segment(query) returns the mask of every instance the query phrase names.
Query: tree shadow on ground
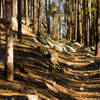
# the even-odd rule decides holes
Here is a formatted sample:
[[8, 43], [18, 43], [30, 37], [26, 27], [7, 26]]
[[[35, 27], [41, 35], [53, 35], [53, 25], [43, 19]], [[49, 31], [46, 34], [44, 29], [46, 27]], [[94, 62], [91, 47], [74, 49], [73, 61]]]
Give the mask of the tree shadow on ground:
[[19, 96], [16, 95], [12, 96], [0, 96], [0, 99], [5, 100], [27, 100], [29, 99], [25, 96]]
[[[59, 78], [59, 79], [55, 81], [59, 83], [57, 84], [65, 85], [63, 86], [68, 86], [72, 89], [76, 91], [85, 92], [92, 92], [94, 93], [99, 92], [100, 94], [100, 73], [99, 69], [100, 71], [100, 66], [97, 64], [100, 64], [100, 63], [96, 62], [93, 63], [88, 65], [79, 67], [75, 66], [70, 66], [66, 64], [59, 62], [62, 67], [63, 65], [64, 69], [65, 70], [66, 70], [65, 76], [67, 76], [68, 80], [67, 80], [66, 84], [64, 81], [60, 83], [60, 80], [64, 80]], [[71, 79], [71, 81], [68, 81], [69, 80]], [[68, 83], [70, 82], [71, 84]], [[68, 77], [69, 76], [71, 77]]]
[[[17, 86], [15, 84], [11, 86], [0, 85], [0, 89], [10, 90], [14, 92], [25, 93], [30, 91], [28, 90], [31, 90], [36, 89], [36, 91], [40, 94], [52, 99], [52, 97], [53, 97], [59, 100], [76, 100], [73, 94], [73, 93], [78, 92], [94, 92], [92, 93], [96, 92], [100, 93], [100, 89], [99, 85], [100, 83], [100, 79], [99, 72], [97, 72], [94, 74], [89, 73], [89, 71], [99, 70], [99, 67], [95, 66], [94, 66], [96, 62], [94, 64], [85, 66], [78, 67], [76, 66], [70, 66], [64, 63], [59, 62], [61, 69], [53, 68], [54, 67], [52, 63], [50, 62], [50, 58], [43, 56], [41, 54], [36, 48], [32, 46], [32, 48], [28, 47], [30, 48], [25, 47], [26, 46], [30, 46], [24, 43], [24, 45], [23, 43], [24, 47], [21, 46], [15, 46], [15, 71], [16, 71], [14, 75], [15, 77], [15, 81], [16, 81], [23, 84], [23, 87], [19, 86], [15, 87]], [[59, 84], [59, 86], [64, 88], [67, 92], [67, 90], [71, 91], [71, 95], [70, 93], [64, 93], [62, 89], [60, 92], [59, 87], [57, 88], [58, 90], [56, 93], [53, 89], [46, 85], [50, 80], [49, 84], [53, 85], [52, 81], [56, 83], [56, 86], [53, 87], [57, 87]], [[98, 98], [98, 96], [94, 95], [90, 97], [93, 97]], [[3, 71], [1, 70], [0, 73], [1, 71], [3, 75]], [[91, 85], [95, 85], [94, 87]], [[66, 70], [66, 72], [63, 71]], [[45, 98], [44, 100], [46, 100]]]

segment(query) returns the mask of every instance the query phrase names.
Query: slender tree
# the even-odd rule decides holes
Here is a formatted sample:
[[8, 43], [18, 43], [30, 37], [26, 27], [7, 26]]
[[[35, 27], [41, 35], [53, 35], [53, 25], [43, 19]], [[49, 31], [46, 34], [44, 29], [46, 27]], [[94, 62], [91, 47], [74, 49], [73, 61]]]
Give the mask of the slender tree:
[[38, 33], [39, 35], [41, 31], [41, 27], [42, 15], [42, 10], [43, 4], [43, 0], [39, 0], [39, 4], [38, 15]]
[[82, 0], [80, 0], [79, 7], [79, 25], [80, 37], [80, 42], [82, 45], [83, 41], [83, 36], [82, 32], [83, 34], [82, 25]]
[[[79, 17], [80, 13], [79, 10], [80, 12], [80, 2], [77, 0], [76, 3], [76, 27], [75, 25], [76, 29], [76, 31], [75, 38], [76, 36], [76, 41], [80, 42], [80, 38], [79, 27], [79, 21], [80, 17], [79, 19], [80, 15]], [[73, 17], [72, 16], [72, 18], [73, 18]]]
[[12, 17], [17, 18], [17, 0], [12, 0]]
[[89, 45], [92, 45], [92, 30], [91, 32], [92, 26], [92, 11], [91, 13], [92, 5], [92, 1], [90, 0], [88, 2], [89, 15], [89, 20], [88, 18], [89, 24]]
[[14, 68], [13, 63], [13, 36], [12, 32], [11, 19], [11, 0], [5, 0], [5, 5], [6, 3], [5, 8], [6, 9], [8, 10], [5, 10], [5, 17], [7, 21], [6, 22], [6, 31], [7, 29], [6, 38], [6, 58], [5, 71], [6, 80], [13, 81], [14, 77], [13, 72], [13, 66]]
[[1, 10], [2, 4], [1, 6], [2, 1], [0, 0], [0, 19], [1, 17]]
[[97, 56], [99, 56], [100, 58], [100, 0], [97, 0], [97, 47], [96, 45], [97, 50], [96, 48], [97, 52], [96, 50]]
[[22, 28], [21, 21], [22, 17], [21, 8], [21, 4], [22, 4], [21, 0], [18, 0], [18, 39], [19, 37], [21, 43], [22, 39]]
[[75, 24], [75, 39], [77, 42], [78, 39], [77, 38], [78, 34], [77, 36], [78, 32], [78, 2], [79, 1], [75, 0], [75, 19], [76, 17]]
[[47, 32], [49, 33], [50, 32], [49, 29], [49, 21], [48, 17], [49, 19], [49, 14], [48, 9], [47, 0], [45, 0], [45, 10], [46, 16], [47, 28]]
[[2, 4], [3, 10], [3, 18], [5, 18], [5, 0], [2, 0]]
[[28, 20], [28, 0], [25, 0], [25, 15], [26, 19], [25, 17], [26, 22], [26, 26], [28, 26], [29, 25]]
[[[50, 14], [48, 12], [48, 33], [50, 33]], [[48, 7], [49, 5], [48, 9], [50, 12], [50, 4], [51, 4], [50, 0], [49, 1], [48, 5], [49, 3]]]
[[67, 1], [65, 1], [67, 0], [63, 1], [64, 9], [64, 34], [66, 40], [67, 28]]
[[83, 0], [83, 30], [84, 38], [83, 36], [84, 41], [84, 45], [87, 46], [87, 36], [86, 23], [86, 0]]
[[58, 30], [58, 40], [62, 39], [61, 38], [61, 0], [59, 0], [58, 11], [58, 23], [59, 25]]
[[36, 7], [37, 3], [37, 0], [33, 0], [33, 33], [37, 35], [37, 11]]

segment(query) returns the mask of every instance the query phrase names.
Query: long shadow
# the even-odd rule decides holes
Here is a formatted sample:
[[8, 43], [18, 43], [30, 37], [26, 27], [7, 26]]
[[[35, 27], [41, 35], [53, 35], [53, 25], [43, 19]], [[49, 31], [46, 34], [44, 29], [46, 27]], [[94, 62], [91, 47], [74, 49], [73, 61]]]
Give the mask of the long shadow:
[[2, 96], [1, 94], [0, 99], [5, 100], [28, 100], [27, 96], [19, 96], [21, 95], [17, 96], [19, 95], [7, 96]]
[[[45, 93], [43, 94], [48, 97], [52, 96], [53, 97], [58, 98], [58, 100], [67, 100], [65, 99], [70, 100], [77, 100], [70, 95], [66, 94], [62, 92], [57, 92], [57, 93], [51, 90], [46, 86], [44, 82], [37, 81], [31, 77], [27, 79], [25, 79], [21, 76], [17, 75], [15, 75], [16, 77], [15, 78], [19, 81], [23, 81], [25, 84], [30, 86], [30, 85], [34, 87], [36, 87], [40, 89], [44, 89], [49, 92], [49, 95]], [[39, 92], [40, 94], [42, 93], [40, 92]]]
[[[94, 91], [100, 92], [100, 90], [96, 88], [92, 88], [84, 87], [84, 90], [82, 91], [79, 86], [76, 86], [76, 84], [83, 84], [82, 82], [80, 83], [79, 81], [87, 81], [83, 83], [88, 85], [89, 84], [100, 84], [100, 81], [94, 82], [89, 83], [87, 80], [89, 79], [87, 78], [92, 79], [96, 77], [99, 78], [99, 77], [98, 73], [97, 75], [86, 77], [88, 76], [80, 76], [74, 77], [77, 75], [66, 74], [67, 79], [66, 77], [64, 80], [63, 76], [61, 79], [58, 75], [58, 79], [56, 79], [56, 75], [52, 75], [54, 80], [56, 81], [56, 83], [61, 85], [65, 87], [66, 88], [71, 88], [76, 91], [84, 92], [84, 91], [87, 92], [96, 92]], [[94, 69], [96, 70], [99, 68], [97, 67], [93, 67], [93, 68], [92, 70], [91, 64], [87, 66], [78, 67], [74, 66], [69, 66], [63, 63], [60, 63], [60, 66], [62, 66], [66, 68], [69, 68], [73, 70], [79, 71], [83, 71], [94, 70]], [[27, 66], [26, 64], [27, 68], [31, 68], [33, 70], [33, 74], [34, 73], [34, 69], [40, 69], [36, 72], [39, 72], [34, 74], [36, 74], [42, 77], [46, 76], [44, 75], [48, 76], [47, 75], [41, 72], [38, 71], [40, 70], [42, 70], [47, 67], [45, 66], [40, 63], [36, 61], [37, 62], [33, 61], [32, 60], [32, 64], [38, 67]], [[38, 55], [33, 52], [28, 53], [28, 52], [19, 51], [20, 53], [18, 54], [21, 54], [25, 56], [25, 57], [27, 61], [27, 57], [30, 57], [35, 58], [39, 60], [44, 61], [45, 64], [45, 58], [42, 58], [42, 57]], [[31, 61], [28, 62], [31, 63]], [[33, 51], [35, 50], [34, 48]], [[74, 81], [75, 80], [77, 81]]]
[[[93, 65], [97, 64], [97, 62], [95, 62], [94, 64], [90, 64], [88, 66], [83, 66], [79, 68], [77, 66], [76, 68], [74, 66], [70, 66], [63, 63], [60, 63], [61, 66], [65, 67], [66, 69], [68, 68], [74, 71], [73, 72], [75, 71], [83, 71], [84, 72], [84, 71], [87, 71], [87, 73], [85, 73], [86, 74], [86, 76], [83, 75], [80, 75], [75, 73], [71, 73], [71, 74], [75, 74], [71, 76], [71, 75], [69, 75], [69, 73], [66, 72], [66, 75], [65, 76], [67, 75], [67, 78], [68, 78], [68, 76], [70, 76], [71, 80], [70, 79], [67, 80], [65, 79], [64, 81], [62, 81], [63, 79], [61, 79], [59, 78], [59, 79], [55, 79], [57, 83], [64, 86], [68, 86], [74, 90], [76, 91], [80, 91], [80, 92], [100, 92], [100, 87], [99, 84], [100, 84], [100, 72], [98, 71], [94, 74], [89, 73], [88, 71], [91, 71], [91, 70], [99, 70], [100, 67], [99, 66], [96, 66], [96, 69], [95, 66], [93, 66]], [[84, 84], [84, 86], [81, 86], [81, 87], [80, 86], [77, 86], [77, 84], [80, 84], [80, 85]], [[90, 87], [91, 85], [95, 85], [94, 87]], [[83, 88], [83, 90], [80, 89], [82, 87]], [[66, 83], [65, 83], [65, 80], [66, 80]], [[90, 85], [89, 88], [88, 85]], [[70, 80], [69, 82], [68, 80]], [[96, 85], [98, 85], [97, 87]], [[92, 65], [92, 68], [91, 65]], [[84, 67], [86, 67], [84, 68]], [[56, 78], [56, 77], [55, 77]], [[60, 80], [61, 80], [61, 81]], [[61, 82], [62, 81], [62, 82]]]
[[[21, 58], [24, 54], [24, 59], [21, 59], [24, 61], [25, 60], [29, 62], [27, 63], [33, 63], [31, 64], [36, 66], [34, 67], [30, 65], [29, 67], [27, 64], [24, 64], [26, 68], [28, 68], [34, 71], [32, 72], [39, 76], [49, 79], [50, 78], [50, 74], [51, 74], [53, 73], [48, 74], [40, 72], [42, 71], [40, 70], [46, 69], [47, 70], [48, 69], [47, 64], [46, 66], [41, 64], [41, 63], [38, 62], [40, 61], [36, 61], [36, 62], [33, 60], [34, 61], [30, 60], [28, 61], [27, 58], [30, 58], [28, 57], [33, 58], [40, 60], [45, 63], [48, 62], [46, 60], [48, 59], [44, 60], [46, 59], [38, 55], [33, 52], [26, 52], [19, 50], [15, 53], [17, 54], [18, 53]], [[28, 84], [31, 85], [32, 85], [38, 88], [47, 89], [47, 86], [42, 82], [37, 82], [33, 79], [32, 78], [31, 76], [31, 80], [30, 82], [30, 78], [26, 79], [25, 80], [22, 76], [16, 75], [15, 74], [15, 79], [19, 80], [17, 81], [22, 81], [28, 85]], [[59, 100], [67, 100], [62, 98], [60, 97], [59, 97]], [[68, 100], [75, 100], [73, 99], [69, 96], [69, 98], [71, 98], [71, 99]], [[38, 71], [37, 71], [33, 69], [38, 69]], [[67, 96], [68, 96], [68, 95], [64, 97], [65, 99], [65, 97], [68, 98]], [[48, 66], [51, 67], [49, 64]], [[32, 83], [34, 84], [31, 84]]]
[[82, 71], [86, 71], [99, 70], [100, 66], [100, 62], [96, 62], [83, 66], [79, 67], [75, 66], [72, 66], [59, 62], [60, 65], [66, 68], [71, 68], [73, 70]]
[[[31, 77], [27, 78], [23, 78], [22, 76], [16, 74], [15, 76], [15, 80], [16, 79], [19, 81], [23, 81], [25, 84], [30, 86], [30, 85], [34, 87], [36, 87], [40, 89], [44, 89], [49, 92], [49, 94], [48, 96], [45, 92], [44, 95], [48, 97], [52, 96], [56, 98], [58, 98], [58, 100], [67, 100], [65, 99], [70, 100], [77, 100], [70, 95], [66, 94], [62, 92], [57, 92], [57, 93], [51, 90], [46, 86], [44, 82], [41, 82], [36, 80]], [[40, 94], [42, 93], [40, 92], [39, 92]]]
[[[64, 71], [62, 70], [54, 70], [54, 72], [51, 70], [53, 70], [53, 66], [50, 61], [50, 58], [43, 56], [41, 56], [41, 54], [36, 48], [32, 47], [33, 48], [28, 48], [24, 47], [16, 46], [17, 50], [15, 50], [15, 67], [19, 67], [18, 68], [21, 72], [22, 73], [26, 74], [28, 77], [26, 78], [20, 75], [15, 73], [15, 80], [25, 83], [26, 86], [32, 86], [33, 88], [35, 87], [39, 89], [44, 89], [48, 91], [52, 96], [58, 98], [58, 100], [76, 100], [70, 95], [66, 94], [62, 92], [57, 92], [57, 93], [52, 90], [51, 90], [46, 86], [45, 82], [32, 78], [34, 77], [28, 76], [28, 71], [25, 71], [25, 68], [30, 69], [32, 72], [33, 73], [46, 79], [50, 79], [51, 75], [54, 81], [58, 84], [66, 88], [67, 89], [73, 89], [74, 91], [83, 92], [100, 92], [100, 88], [99, 86], [95, 87], [89, 87], [86, 85], [93, 85], [100, 84], [100, 77], [99, 72], [98, 72], [94, 74], [88, 73], [88, 71], [90, 71], [99, 70], [100, 66], [99, 67], [100, 63], [95, 62], [95, 63], [87, 65], [88, 66], [83, 66], [79, 67], [75, 66], [70, 66], [59, 62], [60, 67], [63, 67], [67, 72], [67, 68], [68, 69], [74, 70], [73, 71], [72, 73], [64, 73]], [[5, 87], [5, 85], [1, 85], [0, 88], [3, 89], [3, 88], [6, 89], [11, 90], [17, 92], [24, 92], [23, 89], [17, 89], [14, 87]], [[74, 71], [87, 71], [87, 74], [86, 72], [87, 76], [77, 75]], [[82, 84], [85, 84], [85, 86], [83, 86], [83, 90], [80, 89], [82, 85]], [[48, 73], [44, 72], [47, 70], [50, 72]], [[27, 89], [28, 88], [24, 88], [25, 92]], [[97, 98], [99, 98], [94, 95], [93, 97]], [[26, 38], [28, 39], [26, 40], [32, 40], [30, 39]], [[21, 68], [20, 65], [23, 65]], [[49, 97], [48, 95], [44, 94], [45, 95]], [[26, 39], [25, 36], [24, 38]], [[77, 86], [80, 85], [81, 85], [81, 86]], [[42, 94], [41, 91], [40, 93]]]
[[74, 97], [66, 93], [60, 92], [61, 91], [55, 92], [53, 91], [48, 88], [47, 91], [49, 92], [50, 96], [52, 96], [58, 99], [59, 100], [76, 100]]
[[28, 86], [34, 86], [41, 89], [47, 89], [47, 87], [44, 82], [41, 82], [35, 79], [30, 76], [27, 78], [24, 77], [18, 74], [15, 74], [15, 80], [17, 80], [25, 83], [27, 87]]
[[[76, 100], [76, 99], [69, 95], [61, 92], [56, 93], [50, 90], [47, 92], [51, 93], [49, 94], [52, 95], [52, 96], [57, 98], [59, 100]], [[4, 96], [0, 95], [0, 99], [5, 100], [29, 100], [27, 96], [21, 95], [23, 96], [18, 95], [8, 96]], [[47, 99], [43, 99], [41, 100], [45, 100]], [[46, 96], [48, 96], [47, 94]]]

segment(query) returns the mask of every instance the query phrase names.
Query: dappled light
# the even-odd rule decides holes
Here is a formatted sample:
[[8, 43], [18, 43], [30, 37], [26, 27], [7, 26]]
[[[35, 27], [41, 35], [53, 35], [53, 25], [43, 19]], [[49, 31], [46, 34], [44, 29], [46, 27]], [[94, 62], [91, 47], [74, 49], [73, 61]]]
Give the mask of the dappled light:
[[0, 100], [100, 100], [100, 35], [100, 18], [99, 14], [100, 12], [99, 7], [100, 9], [100, 4], [99, 0], [42, 0], [36, 1], [38, 0], [0, 0]]

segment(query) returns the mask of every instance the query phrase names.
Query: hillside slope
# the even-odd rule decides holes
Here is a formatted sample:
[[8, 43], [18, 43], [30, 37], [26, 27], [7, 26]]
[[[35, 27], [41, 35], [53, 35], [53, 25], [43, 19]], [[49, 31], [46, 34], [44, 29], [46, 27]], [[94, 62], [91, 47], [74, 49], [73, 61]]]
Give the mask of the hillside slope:
[[[30, 32], [30, 36], [29, 34], [24, 34], [23, 36], [22, 43], [20, 43], [15, 37], [14, 50], [15, 63], [14, 68], [15, 68], [14, 72], [14, 76], [15, 78], [13, 82], [9, 82], [4, 80], [4, 75], [3, 77], [4, 69], [2, 58], [1, 58], [0, 63], [0, 98], [2, 99], [6, 97], [7, 96], [14, 96], [12, 97], [19, 96], [24, 96], [28, 94], [33, 94], [38, 95], [39, 99], [40, 100], [100, 100], [100, 61], [98, 61], [96, 57], [93, 56], [93, 52], [90, 47], [86, 48], [81, 47], [81, 45], [76, 42], [71, 43], [67, 41], [66, 42], [60, 41], [60, 42], [55, 40], [49, 36], [44, 34], [43, 34], [38, 38], [35, 37], [37, 36], [32, 36]], [[0, 53], [1, 57], [4, 57], [5, 54], [2, 49]]]

